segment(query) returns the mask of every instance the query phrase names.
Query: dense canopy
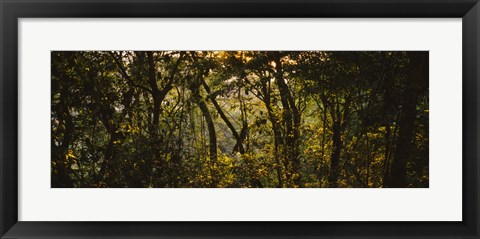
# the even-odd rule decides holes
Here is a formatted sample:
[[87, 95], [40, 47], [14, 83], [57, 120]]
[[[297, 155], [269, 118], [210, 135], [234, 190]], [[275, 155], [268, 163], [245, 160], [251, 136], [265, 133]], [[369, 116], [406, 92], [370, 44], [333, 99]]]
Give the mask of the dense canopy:
[[176, 188], [221, 187], [245, 188], [252, 187], [316, 187], [429, 187], [428, 94], [428, 52], [316, 51], [73, 51], [60, 52], [51, 52], [51, 178], [52, 187], [172, 187]]

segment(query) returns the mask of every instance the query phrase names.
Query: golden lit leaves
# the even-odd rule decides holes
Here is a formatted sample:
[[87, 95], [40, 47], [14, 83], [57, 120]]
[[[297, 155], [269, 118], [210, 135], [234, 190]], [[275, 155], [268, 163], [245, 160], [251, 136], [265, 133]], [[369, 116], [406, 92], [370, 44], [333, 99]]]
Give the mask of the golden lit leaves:
[[213, 52], [216, 57], [222, 60], [225, 60], [229, 58], [230, 57], [240, 60], [245, 63], [247, 63], [253, 59], [253, 58], [249, 52], [243, 51], [217, 51]]
[[[78, 169], [77, 161], [77, 157], [73, 154], [73, 150], [71, 149], [69, 149], [65, 155], [65, 158], [63, 162], [64, 167], [67, 168], [69, 164], [70, 165], [76, 165], [71, 169]], [[53, 165], [56, 166], [56, 165], [57, 164]]]

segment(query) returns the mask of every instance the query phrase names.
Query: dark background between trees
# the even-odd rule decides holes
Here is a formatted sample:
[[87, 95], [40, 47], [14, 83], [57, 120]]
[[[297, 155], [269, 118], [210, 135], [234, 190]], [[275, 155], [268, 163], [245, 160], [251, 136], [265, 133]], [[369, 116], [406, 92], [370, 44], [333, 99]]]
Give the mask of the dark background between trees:
[[69, 52], [52, 52], [51, 177], [53, 187], [290, 187], [428, 187], [429, 146], [428, 135], [428, 52], [381, 52], [261, 51], [147, 51], [73, 51]]

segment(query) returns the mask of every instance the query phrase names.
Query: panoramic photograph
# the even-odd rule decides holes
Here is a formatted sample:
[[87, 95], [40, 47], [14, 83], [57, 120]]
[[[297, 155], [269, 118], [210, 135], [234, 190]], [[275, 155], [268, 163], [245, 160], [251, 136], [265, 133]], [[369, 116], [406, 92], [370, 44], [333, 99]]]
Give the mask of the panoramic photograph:
[[51, 188], [429, 188], [429, 51], [51, 51]]

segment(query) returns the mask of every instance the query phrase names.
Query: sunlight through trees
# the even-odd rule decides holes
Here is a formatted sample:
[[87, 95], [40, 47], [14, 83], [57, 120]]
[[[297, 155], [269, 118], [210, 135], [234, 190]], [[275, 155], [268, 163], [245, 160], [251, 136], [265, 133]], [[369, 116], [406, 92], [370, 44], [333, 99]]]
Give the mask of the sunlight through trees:
[[428, 92], [428, 52], [316, 51], [130, 51], [56, 51], [51, 53], [51, 103], [51, 149], [52, 153], [51, 168], [52, 187], [100, 187], [209, 188], [226, 187], [237, 188], [356, 187], [429, 187]]

